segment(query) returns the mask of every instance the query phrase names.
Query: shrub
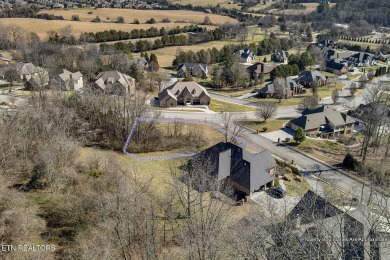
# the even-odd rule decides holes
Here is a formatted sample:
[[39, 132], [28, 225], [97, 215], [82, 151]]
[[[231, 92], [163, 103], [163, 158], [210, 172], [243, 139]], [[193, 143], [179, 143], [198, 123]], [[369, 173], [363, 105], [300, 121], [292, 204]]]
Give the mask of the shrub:
[[165, 17], [162, 21], [162, 23], [171, 23], [171, 20], [170, 19], [166, 17], [166, 19]]
[[88, 14], [93, 14], [93, 11], [89, 11]]
[[103, 172], [97, 169], [92, 169], [87, 171], [86, 170], [86, 174], [90, 176], [91, 177], [98, 178], [103, 175]]
[[285, 167], [284, 171], [285, 169], [285, 173], [291, 174], [292, 173], [292, 169], [289, 167]]
[[80, 21], [79, 15], [72, 15], [71, 20], [74, 21]]
[[153, 18], [150, 19], [145, 22], [148, 24], [155, 24], [156, 22], [157, 21]]
[[295, 175], [294, 177], [296, 181], [301, 182], [303, 182], [303, 177], [298, 175]]
[[297, 128], [294, 138], [294, 140], [297, 142], [303, 142], [305, 139], [305, 132], [303, 128], [299, 127], [298, 126], [298, 130]]
[[123, 16], [118, 16], [116, 22], [119, 23], [125, 23], [125, 20]]
[[291, 175], [290, 174], [286, 174], [283, 176], [286, 181], [292, 181], [293, 179]]
[[263, 129], [263, 132], [265, 132], [269, 129], [266, 127], [261, 128]]
[[301, 175], [301, 174], [299, 170], [295, 167], [290, 167], [290, 169], [291, 169], [293, 174], [296, 175], [302, 176]]
[[361, 163], [356, 159], [349, 153], [348, 152], [343, 161], [343, 165], [347, 168], [355, 171], [359, 168]]
[[280, 183], [279, 178], [275, 178], [274, 183], [273, 187], [274, 185], [274, 187], [279, 186]]
[[133, 24], [140, 24], [139, 20], [138, 19], [134, 19], [133, 22]]
[[101, 17], [97, 16], [90, 22], [101, 22], [100, 18]]
[[287, 137], [286, 139], [285, 137], [285, 142], [290, 142], [291, 139]]

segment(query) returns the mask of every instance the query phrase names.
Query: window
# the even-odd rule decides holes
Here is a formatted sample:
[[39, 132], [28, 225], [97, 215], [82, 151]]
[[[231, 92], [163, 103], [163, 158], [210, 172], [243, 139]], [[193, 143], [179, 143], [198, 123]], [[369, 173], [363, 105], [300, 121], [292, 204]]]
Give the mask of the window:
[[191, 94], [195, 94], [196, 93], [195, 88], [191, 93]]

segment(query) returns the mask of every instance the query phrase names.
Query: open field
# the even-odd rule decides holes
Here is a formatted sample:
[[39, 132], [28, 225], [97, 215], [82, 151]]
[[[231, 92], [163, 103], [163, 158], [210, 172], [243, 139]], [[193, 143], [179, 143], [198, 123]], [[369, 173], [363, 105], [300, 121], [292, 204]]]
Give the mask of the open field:
[[[307, 8], [303, 10], [288, 9], [286, 10], [272, 9], [269, 11], [273, 13], [273, 14], [282, 15], [293, 15], [306, 14], [310, 13], [315, 12], [319, 3], [301, 3]], [[330, 3], [330, 6], [333, 7], [337, 4], [334, 3]]]
[[242, 105], [235, 104], [218, 100], [214, 99], [212, 99], [210, 103], [209, 109], [216, 112], [246, 112], [255, 111], [255, 108], [250, 107]]
[[[167, 29], [171, 29], [178, 26], [182, 27], [190, 24], [187, 23], [157, 23], [152, 25], [150, 24], [128, 24], [106, 23], [81, 22], [61, 20], [48, 20], [29, 18], [2, 18], [1, 22], [8, 25], [12, 24], [20, 26], [23, 29], [28, 32], [34, 32], [38, 34], [41, 39], [47, 39], [47, 32], [51, 31], [55, 31], [59, 32], [63, 28], [68, 25], [72, 25], [72, 32], [78, 37], [81, 33], [88, 32], [95, 32], [113, 29], [126, 31], [130, 31], [133, 29], [147, 29], [151, 27], [159, 28], [163, 27]], [[212, 26], [208, 28], [215, 28]]]
[[[46, 10], [43, 10], [39, 13], [47, 13], [62, 16], [67, 20], [71, 20], [72, 15], [78, 15], [81, 21], [89, 22], [97, 16], [100, 16], [101, 21], [116, 22], [118, 16], [122, 16], [125, 20], [125, 23], [133, 23], [134, 19], [138, 19], [141, 23], [145, 23], [148, 19], [154, 18], [158, 22], [162, 21], [164, 18], [168, 18], [173, 23], [177, 22], [200, 23], [204, 21], [205, 16], [209, 17], [212, 23], [217, 24], [222, 24], [226, 22], [234, 23], [238, 20], [225, 16], [194, 11], [178, 10], [145, 10], [129, 9], [107, 8], [100, 8], [96, 9], [90, 8], [83, 8], [81, 9]], [[88, 12], [92, 12], [92, 14], [88, 14]]]

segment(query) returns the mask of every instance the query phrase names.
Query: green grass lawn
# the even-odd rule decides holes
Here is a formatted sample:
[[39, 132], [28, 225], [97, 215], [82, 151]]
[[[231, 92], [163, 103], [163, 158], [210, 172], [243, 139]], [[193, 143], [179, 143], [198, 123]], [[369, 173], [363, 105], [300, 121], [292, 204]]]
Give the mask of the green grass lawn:
[[249, 112], [257, 110], [254, 108], [242, 105], [225, 102], [220, 100], [212, 99], [209, 106], [209, 109], [215, 112]]
[[346, 148], [342, 144], [335, 142], [328, 141], [322, 140], [315, 140], [307, 138], [303, 141], [304, 142], [299, 143], [296, 147], [304, 151], [308, 152], [312, 150], [311, 147], [312, 146], [314, 145], [321, 148], [325, 150], [342, 152], [346, 152]]
[[293, 180], [295, 181], [284, 181], [284, 185], [286, 186], [286, 194], [290, 196], [297, 197], [302, 197], [310, 188], [310, 184], [307, 182], [306, 181], [300, 182]]
[[240, 124], [251, 129], [255, 131], [259, 130], [259, 132], [263, 132], [263, 127], [268, 127], [267, 132], [275, 131], [280, 129], [283, 128], [283, 124], [287, 123], [290, 120], [282, 120], [278, 119], [272, 120], [270, 119], [265, 122], [261, 120], [248, 121], [244, 121], [240, 122]]

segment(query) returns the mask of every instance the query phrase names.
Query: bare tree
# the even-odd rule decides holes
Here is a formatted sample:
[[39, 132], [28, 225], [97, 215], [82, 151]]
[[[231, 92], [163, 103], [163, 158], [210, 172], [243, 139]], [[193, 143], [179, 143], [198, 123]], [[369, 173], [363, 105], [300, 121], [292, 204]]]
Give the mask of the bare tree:
[[337, 88], [336, 88], [332, 91], [332, 95], [331, 95], [333, 103], [334, 105], [339, 99], [339, 92]]
[[257, 104], [256, 115], [258, 117], [264, 119], [264, 122], [268, 121], [266, 120], [268, 119], [275, 115], [277, 111], [277, 107], [275, 103], [271, 102], [260, 102]]
[[349, 88], [350, 95], [353, 96], [354, 96], [357, 91], [358, 88], [357, 87], [356, 83], [352, 83]]
[[313, 96], [306, 97], [302, 100], [301, 104], [300, 104], [303, 109], [310, 108], [308, 109], [313, 109], [317, 107], [318, 105], [318, 97], [315, 95], [311, 95]]
[[[246, 120], [246, 116], [244, 114], [240, 113], [227, 112], [223, 112], [219, 115], [217, 120], [218, 124], [222, 125], [222, 128], [224, 131], [225, 142], [233, 142], [233, 143], [237, 142], [236, 136], [237, 137], [241, 137], [242, 133], [245, 129], [239, 123], [240, 121], [244, 121]], [[231, 133], [230, 138], [228, 132]]]
[[273, 81], [274, 90], [275, 92], [274, 96], [279, 99], [279, 102], [281, 102], [281, 99], [287, 98], [291, 96], [290, 95], [291, 91], [290, 91], [289, 87], [285, 78], [275, 78]]
[[[184, 172], [179, 172], [175, 169], [171, 170], [172, 177], [171, 186], [175, 193], [178, 200], [177, 206], [180, 216], [186, 216], [176, 220], [180, 228], [178, 234], [183, 244], [188, 259], [221, 259], [222, 249], [221, 251], [222, 241], [222, 237], [229, 218], [229, 204], [218, 198], [225, 194], [231, 197], [232, 191], [228, 184], [225, 185], [213, 174], [214, 166], [210, 160], [200, 155], [191, 160], [190, 164], [184, 167]], [[210, 192], [214, 194], [210, 197]]]
[[17, 25], [12, 24], [8, 26], [7, 25], [7, 29], [9, 38], [11, 45], [11, 46], [16, 47], [18, 41], [22, 40], [25, 35], [25, 30], [21, 28], [21, 27]]

